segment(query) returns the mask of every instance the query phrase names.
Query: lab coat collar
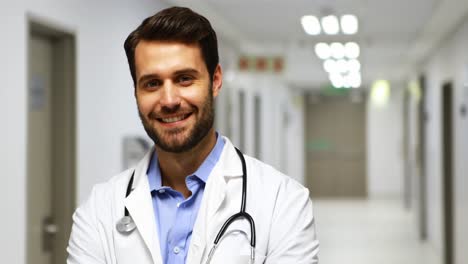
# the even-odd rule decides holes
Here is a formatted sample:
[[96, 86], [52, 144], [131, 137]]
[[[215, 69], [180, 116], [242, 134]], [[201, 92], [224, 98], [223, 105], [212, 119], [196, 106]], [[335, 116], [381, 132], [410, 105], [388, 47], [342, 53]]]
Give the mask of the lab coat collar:
[[153, 208], [152, 199], [149, 187], [147, 172], [148, 167], [154, 148], [154, 146], [138, 164], [135, 168], [133, 190], [125, 200], [124, 203], [134, 221], [141, 236], [152, 256], [153, 263], [158, 264], [162, 264], [162, 260], [160, 251], [160, 247]]
[[227, 180], [232, 177], [242, 176], [242, 164], [239, 158], [234, 146], [231, 142], [227, 137], [223, 137], [225, 144], [224, 148], [216, 167], [214, 167], [218, 169], [218, 173], [221, 173]]

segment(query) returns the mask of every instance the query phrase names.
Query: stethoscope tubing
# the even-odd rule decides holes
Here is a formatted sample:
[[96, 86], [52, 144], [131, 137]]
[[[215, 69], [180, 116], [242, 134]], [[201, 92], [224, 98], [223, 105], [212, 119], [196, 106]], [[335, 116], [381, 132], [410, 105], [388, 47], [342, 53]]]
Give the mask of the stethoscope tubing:
[[241, 208], [239, 212], [235, 214], [228, 218], [219, 231], [214, 241], [214, 244], [217, 245], [219, 241], [224, 234], [227, 229], [231, 224], [231, 223], [240, 218], [245, 218], [249, 222], [251, 231], [251, 238], [250, 243], [251, 247], [255, 248], [256, 244], [256, 235], [255, 224], [252, 216], [245, 211], [247, 195], [247, 174], [246, 163], [244, 157], [242, 153], [239, 149], [235, 148], [238, 155], [241, 160], [243, 174], [242, 193]]

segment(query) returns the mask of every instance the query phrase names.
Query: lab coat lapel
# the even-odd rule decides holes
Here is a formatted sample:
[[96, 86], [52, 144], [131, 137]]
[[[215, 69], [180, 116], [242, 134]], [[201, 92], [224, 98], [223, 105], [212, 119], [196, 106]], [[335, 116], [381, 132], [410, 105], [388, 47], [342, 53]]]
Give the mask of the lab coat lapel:
[[217, 219], [216, 215], [221, 211], [227, 195], [229, 180], [234, 177], [238, 177], [242, 176], [242, 170], [241, 163], [232, 143], [228, 139], [224, 137], [225, 145], [221, 154], [219, 161], [213, 169], [209, 177], [206, 185], [203, 199], [193, 231], [190, 251], [187, 259], [187, 263], [201, 263], [202, 259], [207, 253], [207, 246], [211, 247], [214, 237], [218, 231], [217, 227], [221, 225], [227, 219]]
[[151, 253], [153, 263], [158, 264], [162, 264], [162, 261], [158, 236], [155, 220], [151, 194], [150, 192], [148, 180], [146, 173], [153, 149], [145, 157], [138, 165], [135, 170], [134, 188], [130, 195], [126, 198], [124, 203], [135, 223], [137, 227], [137, 230]]
[[224, 208], [223, 205], [226, 199], [231, 199], [227, 196], [230, 185], [230, 181], [235, 178], [240, 178], [242, 175], [242, 165], [233, 145], [226, 137], [225, 140], [225, 146], [218, 162], [211, 174], [208, 180], [205, 191], [207, 195], [206, 199], [204, 199], [203, 205], [207, 207], [206, 216], [208, 220], [213, 220], [218, 212]]
[[187, 257], [187, 263], [201, 263], [207, 249], [206, 248], [207, 244], [211, 246], [211, 241], [207, 241], [211, 236], [207, 236], [209, 231], [211, 231], [210, 224], [211, 226], [211, 219], [223, 202], [225, 198], [226, 183], [220, 172], [219, 166], [216, 165], [209, 177], [205, 189], [204, 195], [193, 230], [189, 253]]

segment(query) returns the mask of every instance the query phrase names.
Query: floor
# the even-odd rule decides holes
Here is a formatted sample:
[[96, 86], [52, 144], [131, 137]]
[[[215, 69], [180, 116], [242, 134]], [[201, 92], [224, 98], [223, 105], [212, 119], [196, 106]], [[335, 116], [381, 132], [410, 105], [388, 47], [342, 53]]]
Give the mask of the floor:
[[316, 218], [317, 233], [320, 241], [320, 264], [343, 264], [347, 263], [374, 264], [441, 264], [440, 256], [436, 255], [429, 244], [419, 242], [416, 231], [415, 218], [411, 213], [403, 209], [402, 203], [398, 201], [380, 200], [314, 200], [314, 211]]

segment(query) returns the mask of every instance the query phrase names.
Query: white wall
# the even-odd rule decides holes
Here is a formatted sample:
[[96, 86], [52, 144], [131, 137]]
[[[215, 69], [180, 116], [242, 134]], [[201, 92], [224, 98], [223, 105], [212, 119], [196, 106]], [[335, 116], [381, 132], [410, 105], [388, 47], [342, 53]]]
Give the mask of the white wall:
[[407, 166], [404, 177], [408, 177], [405, 181], [407, 192], [405, 198], [409, 209], [411, 209], [414, 217], [417, 230], [421, 230], [421, 224], [426, 222], [426, 218], [423, 219], [421, 212], [423, 210], [421, 202], [421, 196], [424, 189], [422, 189], [422, 169], [421, 165], [422, 159], [420, 151], [422, 146], [420, 145], [421, 141], [420, 134], [423, 129], [421, 127], [420, 121], [423, 117], [421, 111], [421, 90], [420, 83], [417, 81], [418, 77], [414, 76], [412, 81], [408, 85], [407, 96], [408, 96], [406, 113], [407, 117], [406, 129], [407, 135], [406, 156], [405, 154], [406, 161], [405, 166]]
[[447, 81], [452, 81], [454, 89], [454, 114], [453, 118], [454, 128], [454, 182], [455, 232], [455, 264], [467, 263], [468, 255], [466, 248], [468, 241], [468, 228], [466, 224], [468, 220], [468, 193], [466, 189], [468, 182], [468, 166], [467, 162], [468, 152], [468, 132], [467, 117], [461, 118], [460, 113], [460, 108], [462, 104], [468, 105], [468, 88], [465, 84], [468, 79], [468, 52], [466, 48], [468, 44], [468, 19], [466, 19], [453, 34], [447, 37], [441, 45], [430, 58], [428, 58], [423, 70], [427, 78], [427, 100], [426, 109], [428, 113], [428, 120], [426, 124], [426, 171], [428, 184], [427, 188], [428, 210], [428, 237], [442, 255], [443, 249], [443, 230], [442, 186], [443, 150], [441, 132], [441, 102], [442, 98], [441, 87]]
[[8, 3], [0, 1], [0, 32], [2, 32], [2, 38], [0, 46], [0, 78], [3, 82], [0, 86], [0, 93], [2, 100], [0, 107], [2, 119], [0, 142], [0, 161], [3, 169], [1, 178], [3, 189], [0, 193], [0, 209], [2, 213], [3, 223], [6, 227], [5, 232], [0, 238], [0, 245], [3, 262], [8, 263], [24, 263], [25, 259], [24, 251], [25, 247], [24, 232], [26, 219], [25, 218], [25, 148], [26, 128], [25, 111], [26, 107], [25, 76], [25, 35], [23, 7], [21, 3]]
[[403, 152], [402, 145], [403, 136], [402, 133], [403, 115], [402, 111], [403, 107], [403, 86], [398, 83], [391, 83], [391, 91], [389, 100], [386, 105], [374, 105], [369, 97], [367, 104], [367, 160], [368, 192], [369, 196], [375, 198], [401, 198], [403, 189], [403, 161], [402, 156]]
[[286, 148], [285, 153], [288, 154], [284, 157], [286, 166], [285, 169], [286, 173], [303, 184], [305, 184], [305, 126], [305, 98], [302, 91], [295, 90], [291, 90], [287, 99], [288, 101], [288, 124], [285, 138], [282, 140], [286, 140]]
[[0, 239], [2, 263], [25, 263], [26, 215], [26, 154], [27, 94], [26, 80], [27, 59], [26, 54], [27, 46], [28, 18], [33, 17], [58, 28], [74, 33], [77, 38], [77, 102], [78, 172], [77, 187], [78, 201], [82, 201], [88, 194], [93, 184], [104, 180], [121, 169], [121, 139], [126, 134], [143, 134], [136, 112], [132, 92], [132, 85], [122, 45], [129, 32], [145, 17], [153, 13], [163, 6], [158, 1], [148, 0], [131, 1], [117, 0], [88, 1], [72, 0], [24, 0], [22, 1], [0, 1], [0, 31], [2, 35], [0, 50], [0, 72], [1, 76], [0, 95], [3, 100], [0, 109], [4, 120], [0, 134], [0, 159], [4, 170], [2, 174], [3, 190], [0, 194], [0, 210], [3, 216], [2, 225], [7, 227]]

